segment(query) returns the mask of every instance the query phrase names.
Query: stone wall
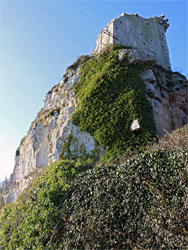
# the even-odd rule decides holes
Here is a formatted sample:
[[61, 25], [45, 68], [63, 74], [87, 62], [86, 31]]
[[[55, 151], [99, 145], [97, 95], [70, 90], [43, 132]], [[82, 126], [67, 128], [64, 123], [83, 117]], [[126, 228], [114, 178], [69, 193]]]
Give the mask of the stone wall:
[[93, 52], [91, 53], [94, 54], [99, 53], [99, 52], [104, 50], [109, 45], [113, 44], [113, 31], [114, 23], [113, 25], [114, 18], [100, 33], [97, 37], [96, 44], [96, 46]]
[[[137, 15], [130, 15], [123, 13], [120, 17], [113, 19], [100, 33], [98, 37], [96, 42], [96, 46], [92, 54], [99, 53], [106, 46], [109, 44], [122, 44], [127, 47], [154, 52], [157, 58], [156, 64], [161, 66], [167, 70], [171, 70], [169, 55], [165, 32], [169, 25], [168, 23], [168, 19], [164, 19], [164, 16], [158, 17], [147, 18], [143, 18]], [[106, 32], [107, 29], [110, 33]]]

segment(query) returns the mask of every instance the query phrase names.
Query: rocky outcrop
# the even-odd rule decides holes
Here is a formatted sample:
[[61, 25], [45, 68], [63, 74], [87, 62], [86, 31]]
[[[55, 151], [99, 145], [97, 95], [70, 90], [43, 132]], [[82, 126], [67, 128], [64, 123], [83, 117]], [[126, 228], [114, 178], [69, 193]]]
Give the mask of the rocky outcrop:
[[157, 131], [158, 135], [161, 137], [164, 135], [165, 131], [170, 132], [173, 130], [183, 127], [184, 125], [188, 123], [188, 82], [186, 77], [177, 72], [168, 71], [159, 66], [155, 65], [157, 60], [152, 52], [150, 51], [134, 49], [122, 49], [118, 56], [120, 62], [125, 57], [127, 57], [130, 63], [136, 64], [140, 64], [144, 69], [140, 75], [140, 77], [144, 80], [145, 84], [145, 92], [148, 99], [151, 103], [153, 108], [153, 113]]
[[146, 86], [145, 91], [149, 101], [151, 102], [153, 109], [154, 118], [158, 135], [161, 137], [164, 135], [165, 131], [170, 132], [175, 129], [183, 127], [184, 125], [188, 123], [188, 82], [186, 78], [182, 75], [176, 72], [170, 72], [165, 70], [158, 66], [155, 66], [149, 69], [145, 69], [142, 73], [141, 76], [144, 81]]
[[91, 152], [95, 147], [93, 137], [87, 133], [79, 131], [79, 127], [72, 124], [71, 119], [71, 115], [75, 108], [76, 104], [75, 92], [73, 90], [74, 85], [78, 82], [78, 74], [80, 67], [80, 63], [88, 58], [87, 56], [78, 59], [74, 64], [69, 67], [59, 83], [48, 92], [44, 99], [44, 106], [38, 114], [36, 119], [33, 122], [26, 136], [22, 141], [20, 146], [16, 153], [14, 170], [10, 178], [11, 188], [9, 195], [5, 198], [7, 203], [11, 202], [16, 199], [21, 192], [30, 186], [34, 179], [46, 168], [48, 164], [57, 160], [59, 155], [63, 149], [63, 145], [66, 143], [69, 133], [74, 137], [74, 143], [71, 144], [71, 150], [79, 149], [81, 145], [85, 145], [87, 152]]
[[[74, 64], [69, 67], [59, 83], [50, 90], [46, 95], [44, 99], [44, 106], [38, 114], [36, 119], [32, 122], [31, 126], [26, 136], [21, 142], [20, 146], [16, 153], [14, 170], [10, 178], [11, 187], [10, 192], [6, 198], [7, 203], [14, 201], [20, 193], [30, 186], [34, 179], [52, 162], [56, 161], [61, 153], [70, 133], [73, 136], [74, 140], [70, 147], [71, 151], [78, 150], [84, 144], [88, 153], [95, 149], [93, 137], [87, 133], [79, 131], [79, 127], [72, 124], [71, 115], [76, 106], [76, 100], [73, 88], [78, 81], [80, 67], [81, 63], [90, 57], [80, 57]], [[156, 60], [154, 56], [150, 52], [128, 49], [123, 49], [119, 55], [120, 62], [126, 56], [131, 64], [142, 64], [143, 70], [140, 76], [145, 81], [145, 92], [148, 99], [151, 103], [153, 108], [153, 113], [158, 135], [161, 137], [166, 131], [170, 132], [187, 124], [188, 120], [188, 82], [185, 77], [178, 73], [167, 71], [155, 64]], [[130, 130], [135, 131], [143, 130], [136, 119], [132, 124]]]
[[186, 77], [177, 72], [168, 71], [159, 66], [156, 65], [156, 59], [154, 55], [151, 51], [134, 49], [122, 49], [118, 56], [120, 62], [125, 57], [127, 57], [130, 63], [136, 64], [140, 64], [144, 69], [140, 75], [140, 77], [144, 80], [145, 84], [145, 92], [148, 99], [151, 103], [153, 108], [153, 113], [157, 131], [158, 135], [161, 137], [164, 135], [165, 131], [170, 132], [175, 129], [183, 127], [184, 125], [188, 123], [188, 82]]
[[157, 58], [153, 51], [148, 50], [130, 49], [122, 49], [121, 53], [119, 53], [118, 59], [121, 61], [124, 57], [126, 55], [130, 63], [135, 64], [140, 64], [145, 66], [143, 67], [151, 67], [157, 62]]
[[[87, 133], [79, 131], [79, 127], [72, 124], [71, 115], [76, 106], [76, 100], [73, 88], [78, 81], [78, 76], [81, 62], [88, 59], [90, 57], [81, 57], [74, 64], [69, 67], [59, 83], [50, 90], [46, 95], [44, 99], [44, 105], [33, 122], [26, 136], [22, 141], [20, 146], [16, 153], [14, 170], [10, 178], [11, 187], [10, 192], [6, 198], [7, 203], [14, 201], [20, 193], [30, 186], [34, 179], [46, 168], [48, 164], [57, 160], [70, 133], [74, 138], [74, 143], [71, 144], [71, 151], [78, 149], [84, 144], [88, 153], [95, 149], [93, 137]], [[141, 64], [144, 69], [140, 75], [145, 83], [145, 92], [148, 99], [151, 103], [153, 108], [153, 113], [158, 135], [161, 137], [166, 131], [170, 132], [173, 130], [181, 127], [188, 123], [188, 82], [185, 77], [178, 73], [167, 71], [155, 64], [155, 57], [147, 51], [141, 51], [129, 49], [123, 49], [119, 55], [119, 61], [123, 60], [124, 56], [128, 58], [130, 63], [134, 63]], [[134, 120], [130, 130], [137, 131], [142, 129], [136, 120]]]

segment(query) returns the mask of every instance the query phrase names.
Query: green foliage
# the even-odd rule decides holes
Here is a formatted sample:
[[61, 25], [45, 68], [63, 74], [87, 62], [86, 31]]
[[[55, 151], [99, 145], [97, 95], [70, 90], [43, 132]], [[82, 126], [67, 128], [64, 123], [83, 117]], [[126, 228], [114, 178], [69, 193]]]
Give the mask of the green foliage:
[[89, 55], [82, 55], [80, 56], [79, 56], [75, 62], [66, 69], [66, 72], [70, 70], [76, 70], [77, 69], [79, 65], [84, 63], [91, 58], [90, 57]]
[[47, 118], [51, 116], [53, 116], [54, 112], [52, 109], [46, 116], [45, 118]]
[[71, 133], [70, 133], [63, 144], [62, 151], [59, 156], [59, 159], [63, 160], [64, 159], [75, 160], [76, 162], [80, 161], [81, 162], [89, 161], [94, 163], [94, 164], [99, 161], [101, 155], [101, 151], [99, 146], [96, 142], [95, 147], [91, 152], [87, 152], [85, 145], [83, 143], [79, 148], [77, 144], [77, 139], [73, 137]]
[[[144, 83], [139, 76], [141, 69], [139, 65], [133, 65], [129, 64], [126, 58], [120, 62], [118, 59], [118, 54], [121, 50], [116, 46], [111, 46], [109, 51], [89, 60], [83, 65], [82, 64], [79, 81], [75, 87], [76, 95], [78, 98], [78, 105], [72, 116], [72, 120], [75, 125], [79, 125], [81, 130], [85, 131], [90, 133], [102, 147], [106, 149], [107, 153], [118, 155], [128, 148], [135, 149], [147, 144], [155, 135], [155, 127], [152, 112], [152, 108], [144, 93]], [[130, 127], [134, 119], [138, 119], [139, 122], [143, 130], [138, 133], [131, 132]]]
[[67, 138], [67, 140], [63, 145], [62, 151], [60, 155], [59, 156], [60, 159], [64, 159], [63, 158], [67, 159], [71, 159], [73, 157], [73, 153], [70, 148], [71, 144], [72, 143], [74, 139], [72, 135], [70, 133]]
[[0, 220], [0, 249], [123, 249], [178, 249], [185, 247], [188, 243], [188, 233], [187, 206], [186, 208], [188, 182], [186, 168], [188, 164], [188, 149], [174, 151], [160, 150], [142, 153], [128, 159], [119, 165], [99, 166], [92, 168], [94, 162], [86, 161], [62, 160], [49, 166], [40, 178], [36, 180], [31, 190], [19, 197], [16, 203], [8, 205], [1, 209]]
[[[41, 250], [68, 249], [183, 249], [188, 245], [188, 232], [187, 201], [188, 177], [187, 173], [188, 159], [187, 139], [188, 135], [187, 125], [183, 130], [179, 130], [161, 140], [159, 144], [133, 156], [126, 151], [125, 155], [118, 158], [114, 157], [114, 161], [110, 163], [99, 164], [100, 148], [96, 147], [91, 153], [87, 153], [85, 146], [72, 150], [77, 142], [70, 132], [58, 161], [48, 166], [41, 176], [36, 179], [31, 189], [23, 193], [16, 202], [2, 207], [0, 213], [0, 249], [18, 250], [33, 249]], [[125, 150], [143, 146], [155, 136], [155, 128], [152, 116], [152, 109], [144, 93], [144, 82], [139, 78], [140, 69], [139, 65], [129, 65], [126, 58], [120, 63], [117, 58], [120, 48], [114, 45], [96, 58], [81, 58], [80, 60], [88, 61], [82, 66], [80, 79], [76, 87], [77, 96], [79, 100], [77, 108], [72, 117], [74, 124], [79, 125], [81, 129], [92, 134], [100, 145], [106, 149], [107, 155], [117, 155]], [[143, 129], [140, 133], [130, 132], [130, 125], [134, 119], [138, 119]]]
[[[16, 203], [8, 205], [1, 210], [0, 225], [0, 249], [39, 249], [40, 246], [43, 249], [56, 249], [57, 241], [59, 245], [58, 236], [65, 230], [64, 225], [64, 217], [62, 213], [64, 201], [70, 196], [69, 191], [71, 183], [75, 176], [82, 171], [84, 171], [93, 166], [94, 162], [87, 161], [81, 164], [70, 160], [61, 160], [47, 168], [47, 169], [38, 180], [37, 178], [31, 190], [20, 196]], [[53, 247], [51, 242], [53, 238]]]
[[66, 230], [67, 230], [67, 249], [173, 249], [178, 249], [188, 244], [187, 232], [188, 224], [186, 213], [186, 189], [188, 186], [186, 171], [186, 166], [188, 163], [188, 156], [187, 152], [158, 151], [151, 154], [143, 153], [136, 157], [129, 159], [121, 166], [98, 167], [87, 172], [87, 174], [81, 174], [74, 182], [70, 190], [72, 192], [71, 199], [67, 200], [66, 212], [73, 210], [67, 218]]
[[56, 109], [52, 109], [45, 115], [45, 119], [46, 119], [54, 115], [55, 111], [59, 114], [60, 113], [60, 109], [58, 108], [54, 108]]
[[19, 146], [16, 150], [15, 156], [19, 156], [20, 154], [20, 148]]

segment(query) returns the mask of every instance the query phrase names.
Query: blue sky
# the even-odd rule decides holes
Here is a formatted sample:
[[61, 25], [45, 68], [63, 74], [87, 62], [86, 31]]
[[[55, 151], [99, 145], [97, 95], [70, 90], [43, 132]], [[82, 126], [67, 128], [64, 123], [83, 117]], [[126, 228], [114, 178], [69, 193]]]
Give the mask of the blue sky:
[[164, 13], [169, 20], [170, 26], [166, 33], [170, 56], [172, 70], [188, 75], [187, 64], [187, 34], [188, 12], [187, 1], [123, 1], [33, 1], [18, 1], [0, 0], [0, 160], [0, 179], [4, 179], [5, 175], [9, 176], [13, 169], [15, 152], [21, 140], [26, 134], [29, 129], [30, 125], [43, 105], [42, 101], [45, 95], [53, 86], [59, 82], [66, 68], [81, 54], [90, 54], [95, 45], [96, 38], [100, 31], [110, 21], [124, 12], [129, 14], [136, 13], [146, 18], [153, 16], [158, 16]]

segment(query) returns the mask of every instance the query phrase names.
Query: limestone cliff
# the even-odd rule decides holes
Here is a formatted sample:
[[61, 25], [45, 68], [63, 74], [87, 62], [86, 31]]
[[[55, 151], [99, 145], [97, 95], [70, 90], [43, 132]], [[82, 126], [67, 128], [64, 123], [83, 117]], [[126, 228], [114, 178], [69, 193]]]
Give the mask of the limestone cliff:
[[143, 65], [143, 70], [140, 76], [145, 82], [145, 92], [148, 99], [152, 105], [154, 118], [157, 131], [158, 135], [161, 137], [164, 135], [165, 131], [170, 132], [175, 129], [183, 127], [184, 125], [188, 123], [188, 82], [186, 77], [177, 72], [173, 72], [165, 70], [160, 66], [156, 65], [157, 59], [154, 54], [145, 50], [129, 49], [123, 49], [119, 55], [119, 60], [122, 60], [124, 56], [128, 57], [130, 63]]
[[[79, 71], [82, 63], [88, 60], [91, 56], [81, 56], [75, 63], [68, 67], [60, 82], [48, 92], [44, 99], [44, 105], [33, 122], [26, 136], [22, 141], [19, 148], [16, 153], [14, 170], [10, 178], [11, 185], [10, 192], [6, 198], [7, 203], [14, 201], [23, 190], [29, 187], [35, 178], [46, 168], [48, 164], [57, 160], [59, 155], [63, 152], [63, 148], [70, 133], [75, 139], [74, 144], [72, 143], [70, 149], [73, 151], [80, 148], [84, 144], [88, 153], [95, 149], [94, 139], [90, 134], [80, 131], [78, 126], [73, 125], [71, 119], [71, 115], [75, 109], [77, 101], [75, 96], [74, 87], [79, 79]], [[157, 132], [160, 137], [164, 134], [164, 130], [169, 132], [184, 125], [188, 122], [188, 111], [187, 107], [188, 103], [188, 80], [181, 74], [168, 71], [157, 64], [157, 56], [150, 50], [130, 49], [122, 49], [119, 55], [119, 62], [126, 56], [131, 64], [141, 64], [143, 69], [140, 76], [145, 82], [145, 93], [153, 108], [153, 113], [156, 126]]]
[[63, 145], [66, 141], [69, 134], [71, 133], [74, 138], [76, 139], [73, 145], [71, 145], [71, 151], [75, 148], [79, 149], [82, 144], [86, 146], [86, 151], [91, 152], [95, 147], [93, 137], [87, 133], [79, 131], [79, 127], [73, 125], [70, 117], [76, 106], [76, 101], [75, 94], [73, 90], [74, 85], [77, 83], [80, 66], [81, 61], [88, 57], [80, 57], [74, 64], [69, 67], [59, 83], [50, 90], [46, 95], [44, 99], [44, 106], [38, 114], [36, 119], [32, 122], [31, 126], [25, 138], [22, 139], [20, 146], [16, 153], [14, 170], [10, 178], [11, 185], [11, 189], [6, 201], [8, 203], [16, 199], [21, 192], [28, 187], [39, 174], [46, 168], [49, 163], [57, 160], [59, 155], [62, 151]]
[[146, 93], [152, 105], [153, 109], [154, 117], [157, 130], [158, 134], [160, 137], [164, 135], [166, 131], [170, 132], [175, 129], [183, 127], [184, 125], [188, 123], [188, 82], [186, 78], [182, 75], [177, 72], [169, 72], [164, 70], [160, 67], [155, 66], [151, 69], [147, 69], [143, 72], [141, 76], [144, 80], [146, 85]]

